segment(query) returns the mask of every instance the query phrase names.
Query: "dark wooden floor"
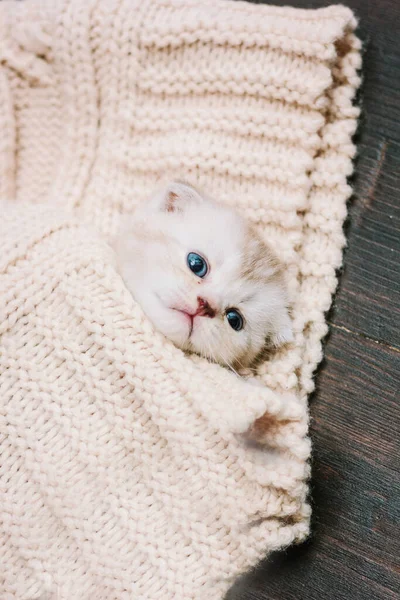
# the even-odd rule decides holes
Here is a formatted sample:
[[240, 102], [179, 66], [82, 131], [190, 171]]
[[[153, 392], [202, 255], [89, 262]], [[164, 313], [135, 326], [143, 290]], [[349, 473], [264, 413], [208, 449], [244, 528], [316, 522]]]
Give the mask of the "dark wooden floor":
[[[360, 20], [359, 34], [365, 45], [362, 94], [363, 115], [357, 139], [359, 152], [353, 184], [355, 192], [347, 225], [348, 243], [340, 286], [330, 317], [331, 332], [325, 348], [325, 358], [317, 377], [317, 391], [311, 399], [313, 454], [313, 474], [311, 487], [314, 515], [313, 536], [306, 544], [275, 556], [237, 584], [228, 596], [230, 600], [381, 600], [400, 598], [400, 431], [399, 406], [400, 384], [400, 0], [342, 0], [355, 11]], [[329, 5], [328, 1], [289, 0], [275, 3], [314, 8]]]

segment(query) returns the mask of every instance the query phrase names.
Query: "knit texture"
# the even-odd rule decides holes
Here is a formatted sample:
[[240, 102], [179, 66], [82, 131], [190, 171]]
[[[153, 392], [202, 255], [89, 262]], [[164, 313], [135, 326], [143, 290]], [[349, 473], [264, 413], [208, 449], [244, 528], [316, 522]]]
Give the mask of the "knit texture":
[[[352, 12], [343, 6], [308, 11], [217, 0], [30, 0], [0, 3], [0, 197], [9, 199], [0, 222], [0, 332], [1, 336], [0, 483], [0, 598], [22, 600], [221, 600], [237, 575], [274, 550], [302, 540], [308, 535], [310, 511], [306, 501], [309, 453], [307, 396], [313, 389], [312, 374], [321, 358], [321, 339], [327, 331], [324, 313], [329, 309], [345, 240], [341, 230], [351, 189], [346, 183], [355, 149], [351, 142], [358, 113], [352, 102], [359, 82], [360, 48]], [[166, 179], [183, 178], [232, 206], [254, 222], [285, 264], [292, 302], [295, 342], [263, 362], [257, 370], [261, 388], [204, 359], [186, 356], [155, 331], [129, 294], [116, 270], [114, 255], [106, 240], [117, 231], [119, 221]], [[242, 434], [249, 430], [258, 443], [247, 444]]]

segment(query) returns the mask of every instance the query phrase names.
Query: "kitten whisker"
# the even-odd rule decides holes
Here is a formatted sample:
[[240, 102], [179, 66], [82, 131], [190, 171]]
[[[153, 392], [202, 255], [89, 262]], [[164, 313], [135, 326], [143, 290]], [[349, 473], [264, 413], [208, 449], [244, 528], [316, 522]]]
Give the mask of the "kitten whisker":
[[[258, 230], [231, 207], [221, 205], [185, 184], [175, 182], [156, 192], [151, 200], [138, 206], [131, 218], [127, 218], [114, 244], [120, 272], [128, 288], [155, 327], [177, 346], [189, 351], [198, 353], [215, 362], [220, 362], [237, 375], [237, 371], [249, 367], [268, 339], [274, 344], [279, 345], [292, 339], [292, 327], [288, 305], [289, 295], [285, 284], [284, 269]], [[174, 309], [181, 308], [181, 312], [194, 313], [198, 306], [199, 298], [218, 309], [219, 303], [231, 312], [239, 313], [243, 319], [234, 321], [227, 315], [209, 315], [208, 322], [201, 323], [199, 336], [188, 334], [190, 320]], [[195, 269], [188, 259], [192, 253], [205, 265], [204, 272]], [[174, 200], [171, 205], [171, 188]]]
[[206, 355], [205, 357], [210, 359], [214, 361], [215, 363], [215, 357], [213, 351], [212, 353], [211, 343], [209, 339], [210, 338], [205, 337], [203, 331], [200, 332], [200, 333], [202, 345], [205, 345], [207, 349]]
[[[221, 350], [220, 352], [220, 355], [225, 365], [238, 377], [240, 377], [236, 370], [233, 367], [227, 360], [223, 354]], [[221, 337], [221, 334], [218, 335]]]

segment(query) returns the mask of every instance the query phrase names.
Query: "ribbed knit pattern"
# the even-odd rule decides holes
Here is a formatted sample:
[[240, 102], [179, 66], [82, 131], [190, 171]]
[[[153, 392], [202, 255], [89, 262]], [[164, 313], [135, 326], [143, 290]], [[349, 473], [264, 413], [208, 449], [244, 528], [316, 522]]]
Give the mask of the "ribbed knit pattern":
[[[346, 183], [355, 149], [351, 142], [358, 113], [352, 102], [359, 82], [360, 44], [353, 32], [356, 23], [350, 10], [340, 5], [313, 12], [219, 0], [30, 0], [0, 3], [0, 197], [9, 199], [0, 222], [0, 456], [0, 598], [24, 600], [221, 600], [237, 575], [274, 550], [307, 537], [310, 511], [306, 501], [309, 453], [307, 396], [313, 389], [312, 374], [321, 357], [321, 340], [327, 329], [324, 314], [329, 308], [344, 244], [342, 226], [351, 189]], [[286, 265], [292, 301], [295, 342], [260, 365], [257, 377], [267, 385], [260, 388], [209, 362], [183, 354], [153, 329], [122, 283], [107, 238], [117, 231], [119, 221], [164, 180], [182, 178], [238, 209], [257, 225]], [[247, 445], [241, 435], [251, 428], [259, 443]]]

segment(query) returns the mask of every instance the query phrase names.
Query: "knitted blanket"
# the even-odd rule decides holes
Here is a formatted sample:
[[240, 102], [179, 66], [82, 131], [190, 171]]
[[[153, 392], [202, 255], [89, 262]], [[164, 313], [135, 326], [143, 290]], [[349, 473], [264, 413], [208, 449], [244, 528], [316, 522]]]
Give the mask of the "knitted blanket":
[[[351, 189], [346, 183], [355, 149], [351, 142], [358, 113], [352, 102], [359, 82], [360, 48], [351, 11], [342, 6], [308, 11], [215, 0], [30, 0], [0, 3], [0, 197], [7, 199], [0, 222], [0, 331], [1, 337], [0, 482], [0, 598], [24, 600], [221, 600], [238, 575], [270, 552], [307, 537], [310, 511], [306, 501], [309, 453], [307, 396], [313, 389], [312, 374], [321, 356], [321, 339], [327, 330], [324, 314], [329, 308], [345, 239], [341, 230]], [[254, 222], [285, 263], [292, 302], [295, 342], [258, 366], [257, 377], [266, 386], [256, 386], [219, 366], [184, 354], [155, 331], [124, 286], [107, 242], [122, 218], [164, 180], [181, 177], [236, 208]]]

